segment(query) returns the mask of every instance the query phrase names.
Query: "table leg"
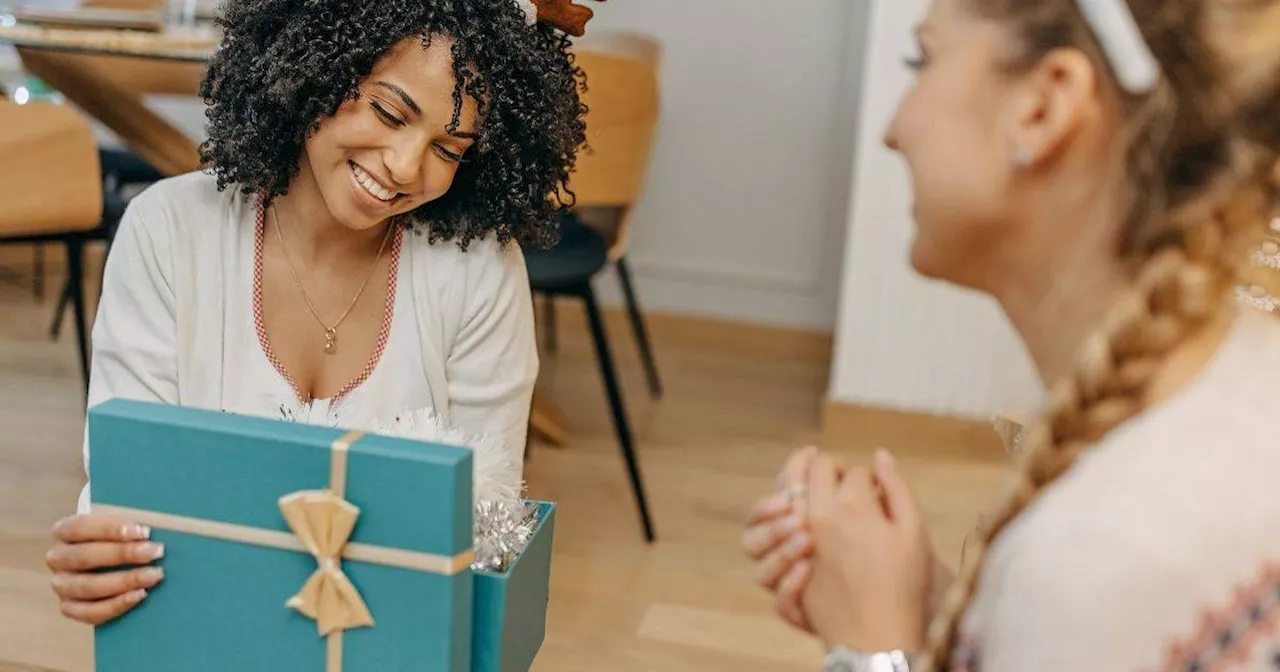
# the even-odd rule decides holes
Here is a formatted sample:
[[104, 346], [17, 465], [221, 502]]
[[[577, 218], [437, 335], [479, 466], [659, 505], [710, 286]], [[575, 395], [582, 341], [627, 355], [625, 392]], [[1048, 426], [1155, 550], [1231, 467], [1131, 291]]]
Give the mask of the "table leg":
[[112, 130], [136, 153], [163, 174], [176, 175], [194, 171], [199, 167], [198, 146], [192, 139], [147, 108], [139, 95], [94, 71], [81, 56], [29, 48], [18, 48], [24, 66], [28, 71], [65, 95], [67, 99]]

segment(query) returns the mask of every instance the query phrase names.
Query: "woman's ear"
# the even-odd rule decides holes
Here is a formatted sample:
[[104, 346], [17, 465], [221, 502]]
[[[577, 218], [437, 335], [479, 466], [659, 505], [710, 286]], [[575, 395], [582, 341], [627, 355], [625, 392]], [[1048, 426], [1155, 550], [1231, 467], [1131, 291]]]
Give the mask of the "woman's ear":
[[1098, 119], [1101, 108], [1099, 81], [1094, 64], [1085, 54], [1075, 49], [1058, 49], [1046, 54], [1021, 80], [1012, 91], [1010, 123], [1011, 158], [1018, 164], [1025, 167], [1043, 163], [1064, 151], [1079, 134]]

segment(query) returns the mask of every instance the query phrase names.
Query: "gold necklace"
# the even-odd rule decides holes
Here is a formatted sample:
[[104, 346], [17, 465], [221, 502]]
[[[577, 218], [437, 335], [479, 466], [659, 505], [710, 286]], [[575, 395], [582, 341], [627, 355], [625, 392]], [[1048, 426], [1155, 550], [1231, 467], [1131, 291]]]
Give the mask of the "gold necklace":
[[332, 355], [336, 353], [337, 331], [355, 306], [375, 274], [381, 258], [395, 226], [395, 222], [390, 224], [368, 275], [363, 283], [352, 298], [346, 309], [332, 326], [327, 325], [319, 314], [309, 297], [291, 258], [282, 234], [280, 222], [273, 203], [270, 208], [278, 239], [284, 256], [293, 278], [307, 306], [314, 317], [324, 331], [325, 341], [324, 350], [326, 354]]

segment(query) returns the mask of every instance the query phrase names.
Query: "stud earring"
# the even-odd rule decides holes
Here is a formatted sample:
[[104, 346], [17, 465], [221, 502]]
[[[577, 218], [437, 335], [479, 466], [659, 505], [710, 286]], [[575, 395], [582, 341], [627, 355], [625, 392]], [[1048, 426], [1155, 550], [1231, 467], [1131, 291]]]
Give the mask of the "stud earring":
[[1024, 146], [1020, 145], [1015, 147], [1013, 154], [1012, 162], [1015, 167], [1022, 168], [1028, 167], [1032, 162], [1033, 158], [1030, 150]]

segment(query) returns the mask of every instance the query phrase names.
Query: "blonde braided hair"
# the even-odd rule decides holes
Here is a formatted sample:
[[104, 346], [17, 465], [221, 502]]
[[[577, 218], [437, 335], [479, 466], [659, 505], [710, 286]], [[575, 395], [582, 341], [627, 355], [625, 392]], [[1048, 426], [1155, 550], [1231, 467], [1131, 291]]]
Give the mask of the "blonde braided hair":
[[[1112, 84], [1132, 132], [1124, 163], [1132, 203], [1120, 255], [1134, 267], [1132, 288], [1115, 304], [1104, 324], [1081, 348], [1075, 371], [1051, 388], [1047, 410], [1024, 434], [1015, 477], [1001, 506], [968, 538], [961, 569], [928, 631], [931, 668], [947, 670], [961, 619], [975, 592], [985, 555], [998, 535], [1086, 450], [1114, 428], [1144, 411], [1151, 384], [1167, 355], [1220, 311], [1242, 274], [1250, 246], [1259, 240], [1275, 207], [1280, 130], [1280, 0], [1128, 0], [1165, 75], [1157, 90], [1140, 99], [1128, 97]], [[1054, 48], [1074, 48], [1088, 53], [1103, 72], [1108, 68], [1094, 39], [1072, 0], [967, 0], [980, 15], [1012, 22], [1027, 48], [1019, 67], [1029, 67]]]

